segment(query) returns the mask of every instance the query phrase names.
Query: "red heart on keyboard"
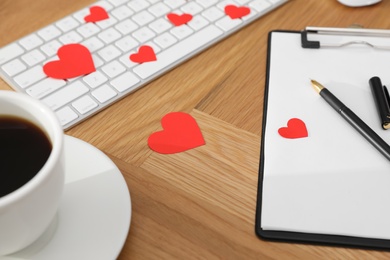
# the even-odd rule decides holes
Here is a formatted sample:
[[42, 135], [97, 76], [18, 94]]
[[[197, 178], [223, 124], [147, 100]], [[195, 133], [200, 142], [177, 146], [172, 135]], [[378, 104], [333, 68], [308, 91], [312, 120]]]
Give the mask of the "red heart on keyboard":
[[250, 8], [244, 6], [240, 7], [238, 7], [234, 5], [226, 5], [224, 11], [225, 9], [225, 13], [232, 19], [235, 19], [240, 18], [249, 14], [250, 12]]
[[293, 118], [288, 121], [287, 126], [288, 127], [282, 127], [278, 129], [278, 132], [282, 137], [292, 139], [308, 137], [308, 132], [305, 123], [301, 120], [297, 118]]
[[138, 53], [131, 54], [129, 58], [130, 58], [130, 60], [137, 63], [141, 63], [153, 61], [156, 61], [157, 59], [154, 51], [153, 48], [147, 45], [144, 45], [139, 48]]
[[80, 44], [70, 44], [62, 46], [58, 50], [57, 55], [59, 58], [59, 60], [51, 61], [47, 63], [43, 66], [43, 70], [45, 74], [49, 77], [57, 79], [65, 79], [72, 78], [88, 74], [94, 72], [96, 70], [90, 51], [84, 46]]
[[153, 133], [148, 139], [148, 144], [150, 148], [156, 152], [163, 154], [171, 154], [176, 153], [183, 152], [187, 150], [195, 148], [205, 144], [205, 142], [199, 127], [195, 119], [190, 115], [186, 113], [182, 112], [172, 112], [164, 116], [161, 121], [161, 124], [164, 130], [157, 132]]
[[87, 22], [95, 22], [107, 19], [109, 18], [108, 14], [105, 9], [99, 6], [93, 6], [89, 8], [90, 14], [85, 16], [84, 19]]
[[180, 15], [173, 13], [171, 13], [167, 15], [168, 20], [176, 26], [179, 26], [187, 23], [188, 22], [192, 20], [192, 15], [190, 14], [185, 13]]

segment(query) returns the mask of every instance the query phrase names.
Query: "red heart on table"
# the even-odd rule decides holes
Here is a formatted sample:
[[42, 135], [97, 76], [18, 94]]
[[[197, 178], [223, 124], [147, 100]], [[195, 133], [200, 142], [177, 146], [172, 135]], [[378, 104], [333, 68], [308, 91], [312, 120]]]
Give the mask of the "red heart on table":
[[57, 54], [59, 60], [52, 61], [47, 63], [43, 66], [43, 70], [45, 74], [49, 77], [57, 79], [65, 79], [72, 78], [88, 74], [97, 71], [96, 70], [90, 51], [84, 46], [80, 44], [68, 44], [59, 48]]
[[176, 26], [179, 26], [187, 23], [192, 20], [193, 16], [190, 14], [185, 13], [180, 15], [173, 13], [171, 13], [167, 15], [168, 20]]
[[308, 132], [305, 123], [301, 120], [297, 118], [293, 118], [288, 121], [287, 126], [288, 127], [283, 127], [279, 128], [278, 132], [282, 137], [292, 139], [308, 137]]
[[157, 60], [156, 55], [152, 47], [151, 47], [147, 45], [144, 45], [139, 48], [138, 53], [131, 54], [129, 57], [130, 60], [137, 63], [141, 63], [155, 61]]
[[250, 8], [244, 6], [240, 7], [238, 7], [234, 5], [226, 5], [224, 11], [225, 9], [225, 13], [232, 19], [235, 19], [240, 18], [249, 14], [250, 12]]
[[192, 149], [205, 144], [205, 142], [200, 129], [195, 119], [190, 115], [186, 113], [182, 112], [172, 112], [164, 116], [161, 121], [161, 124], [164, 130], [156, 132], [150, 135], [148, 139], [148, 144], [150, 148], [156, 152], [163, 154], [171, 154], [176, 153], [183, 152], [187, 150]]
[[87, 22], [96, 22], [110, 18], [109, 17], [109, 16], [105, 9], [99, 6], [93, 6], [89, 8], [90, 14], [86, 15], [83, 19]]

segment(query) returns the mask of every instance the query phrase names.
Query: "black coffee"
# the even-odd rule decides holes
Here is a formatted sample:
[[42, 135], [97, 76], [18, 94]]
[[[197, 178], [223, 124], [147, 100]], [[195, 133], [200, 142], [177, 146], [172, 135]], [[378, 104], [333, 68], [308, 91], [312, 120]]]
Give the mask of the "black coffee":
[[45, 133], [38, 127], [34, 124], [22, 118], [0, 115], [0, 198], [18, 189], [34, 177], [44, 165], [50, 155], [52, 148], [51, 143]]

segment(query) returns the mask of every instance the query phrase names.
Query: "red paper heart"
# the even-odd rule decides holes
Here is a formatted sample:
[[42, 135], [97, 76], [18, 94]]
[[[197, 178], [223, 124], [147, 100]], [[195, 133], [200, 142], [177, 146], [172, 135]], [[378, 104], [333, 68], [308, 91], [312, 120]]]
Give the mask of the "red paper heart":
[[84, 19], [87, 22], [96, 22], [110, 18], [109, 17], [109, 16], [105, 9], [99, 6], [93, 6], [89, 8], [90, 14], [85, 16]]
[[240, 18], [249, 14], [250, 12], [250, 8], [244, 6], [240, 7], [238, 7], [234, 5], [226, 5], [224, 11], [225, 9], [225, 13], [232, 19], [235, 19]]
[[179, 26], [187, 23], [192, 20], [193, 16], [190, 14], [185, 13], [180, 15], [173, 13], [171, 13], [167, 15], [167, 17], [171, 23], [172, 23], [176, 26]]
[[72, 78], [80, 76], [94, 72], [96, 70], [90, 51], [84, 46], [80, 44], [70, 44], [62, 46], [58, 50], [57, 55], [60, 59], [46, 63], [43, 67], [43, 72], [49, 77], [57, 79], [65, 79]]
[[150, 148], [156, 152], [163, 154], [171, 154], [176, 153], [183, 152], [187, 150], [192, 149], [205, 144], [205, 142], [199, 127], [197, 123], [194, 118], [190, 115], [186, 113], [180, 112], [173, 112], [164, 116], [161, 121], [161, 124], [164, 130], [157, 132], [153, 133], [148, 139], [148, 144]]
[[138, 53], [131, 54], [129, 58], [130, 58], [130, 60], [137, 63], [141, 63], [153, 61], [156, 61], [157, 59], [154, 51], [153, 48], [147, 45], [144, 45], [139, 48]]
[[305, 123], [301, 120], [297, 118], [293, 118], [288, 121], [287, 126], [288, 127], [283, 127], [279, 128], [278, 132], [282, 137], [292, 139], [308, 137], [308, 132]]

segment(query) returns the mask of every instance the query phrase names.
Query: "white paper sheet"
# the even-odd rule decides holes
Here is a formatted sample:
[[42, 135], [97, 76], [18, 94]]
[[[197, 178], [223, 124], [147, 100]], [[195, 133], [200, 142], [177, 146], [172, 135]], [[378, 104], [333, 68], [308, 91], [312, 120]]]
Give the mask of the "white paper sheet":
[[[265, 151], [261, 223], [263, 230], [277, 230], [355, 236], [361, 237], [390, 239], [390, 162], [367, 141], [315, 92], [310, 83], [310, 79], [315, 79], [327, 88], [382, 137], [386, 142], [390, 143], [390, 130], [383, 131], [368, 81], [372, 76], [379, 76], [384, 84], [390, 84], [390, 51], [376, 50], [364, 45], [357, 45], [333, 49], [303, 49], [300, 44], [300, 34], [272, 32], [272, 36], [267, 116], [265, 132]], [[278, 135], [278, 129], [285, 126], [290, 118], [298, 118], [304, 121], [308, 130], [308, 138], [287, 139]], [[390, 46], [390, 38], [380, 38], [380, 44]], [[349, 40], [344, 37], [333, 37], [332, 40]]]

